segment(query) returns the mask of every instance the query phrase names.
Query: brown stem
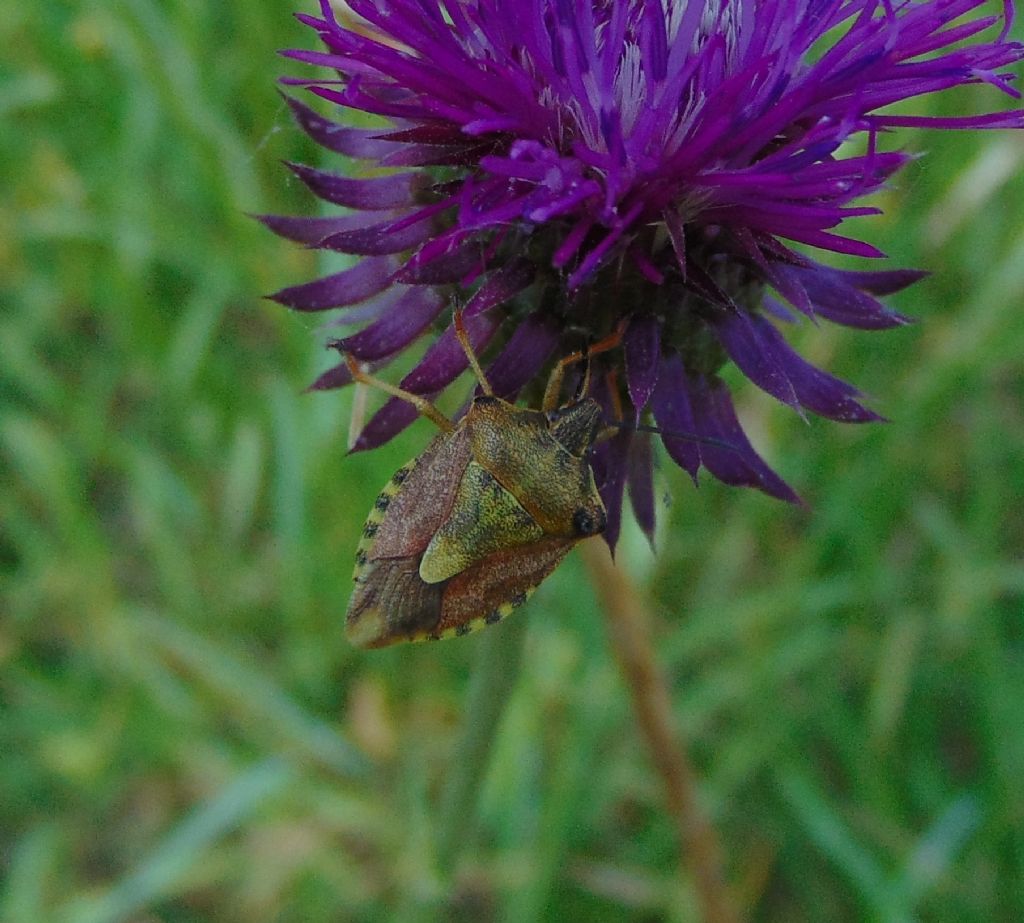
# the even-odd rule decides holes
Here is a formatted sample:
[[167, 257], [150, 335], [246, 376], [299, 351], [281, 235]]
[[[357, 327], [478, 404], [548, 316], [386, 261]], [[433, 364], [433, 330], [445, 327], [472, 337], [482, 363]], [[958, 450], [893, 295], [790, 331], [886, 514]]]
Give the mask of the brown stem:
[[632, 696], [634, 710], [654, 763], [665, 787], [668, 806], [677, 826], [681, 844], [681, 868], [692, 875], [696, 883], [704, 923], [737, 923], [739, 918], [729, 894], [724, 875], [723, 856], [717, 833], [699, 803], [697, 792], [697, 775], [675, 730], [668, 687], [656, 660], [649, 621], [636, 587], [622, 568], [616, 566], [604, 541], [595, 540], [582, 543], [583, 555], [605, 609], [612, 646]]

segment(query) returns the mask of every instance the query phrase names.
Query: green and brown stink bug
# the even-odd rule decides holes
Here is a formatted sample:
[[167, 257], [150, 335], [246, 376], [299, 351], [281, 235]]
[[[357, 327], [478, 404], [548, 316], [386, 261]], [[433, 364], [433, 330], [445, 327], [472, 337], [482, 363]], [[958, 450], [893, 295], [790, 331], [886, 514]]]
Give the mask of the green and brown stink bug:
[[[558, 405], [565, 367], [584, 357], [575, 353], [555, 365], [540, 410], [521, 408], [494, 395], [456, 311], [453, 325], [482, 390], [461, 419], [453, 423], [428, 401], [367, 375], [350, 356], [347, 360], [354, 379], [409, 401], [442, 430], [423, 453], [398, 470], [380, 493], [366, 521], [356, 556], [355, 585], [346, 616], [346, 635], [355, 646], [373, 648], [400, 642], [456, 637], [497, 622], [522, 605], [578, 541], [604, 532], [607, 516], [587, 456], [602, 429], [602, 407], [581, 388], [574, 400]], [[620, 338], [616, 334], [590, 348], [590, 355], [614, 347]]]

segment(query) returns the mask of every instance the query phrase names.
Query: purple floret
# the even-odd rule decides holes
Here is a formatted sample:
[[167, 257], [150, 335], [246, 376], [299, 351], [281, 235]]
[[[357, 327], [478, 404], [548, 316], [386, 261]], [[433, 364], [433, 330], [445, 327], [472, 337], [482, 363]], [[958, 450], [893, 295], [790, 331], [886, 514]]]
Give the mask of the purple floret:
[[[375, 127], [340, 125], [294, 99], [288, 103], [300, 127], [322, 147], [372, 167], [366, 176], [288, 164], [315, 195], [348, 211], [326, 218], [262, 217], [272, 231], [307, 245], [359, 256], [354, 268], [276, 293], [275, 300], [302, 312], [347, 307], [370, 323], [337, 345], [377, 367], [431, 331], [454, 303], [463, 304], [474, 345], [483, 352], [497, 392], [511, 399], [534, 388], [557, 357], [624, 327], [622, 348], [595, 358], [594, 391], [612, 418], [654, 416], [669, 456], [695, 478], [701, 466], [727, 484], [751, 486], [788, 501], [796, 495], [749, 446], [718, 370], [730, 360], [757, 386], [793, 408], [844, 422], [877, 420], [855, 388], [810, 365], [789, 347], [779, 328], [803, 316], [871, 331], [907, 323], [879, 300], [922, 277], [908, 270], [856, 272], [831, 268], [807, 256], [806, 248], [866, 258], [883, 256], [876, 248], [841, 231], [845, 219], [879, 212], [855, 203], [883, 186], [911, 155], [881, 149], [886, 132], [896, 127], [1024, 128], [1024, 109], [958, 117], [892, 114], [890, 105], [962, 85], [985, 83], [1016, 98], [1010, 66], [1024, 57], [1024, 46], [1006, 39], [1014, 4], [1005, 2], [1001, 15], [983, 15], [983, 0], [549, 0], [351, 0], [345, 22], [322, 0], [320, 16], [298, 16], [318, 33], [327, 51], [285, 51], [289, 58], [333, 71], [325, 80], [294, 81], [346, 112], [369, 114]], [[615, 539], [626, 489], [645, 532], [652, 534], [654, 511], [649, 435], [626, 431], [598, 447], [594, 458]], [[435, 396], [467, 368], [449, 326], [401, 384], [415, 393]], [[356, 448], [379, 446], [414, 420], [416, 410], [392, 399], [367, 424]], [[316, 381], [315, 389], [337, 388], [351, 381], [343, 362]]]

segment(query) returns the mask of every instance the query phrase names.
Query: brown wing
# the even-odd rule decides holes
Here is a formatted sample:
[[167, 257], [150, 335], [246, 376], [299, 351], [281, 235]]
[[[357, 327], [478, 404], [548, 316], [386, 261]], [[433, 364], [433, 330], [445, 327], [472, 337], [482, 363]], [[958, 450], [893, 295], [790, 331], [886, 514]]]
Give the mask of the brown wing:
[[536, 588], [557, 566], [578, 540], [573, 538], [547, 537], [531, 544], [497, 552], [452, 578], [444, 587], [440, 616], [434, 635], [438, 637], [460, 636], [484, 626], [498, 622], [524, 603]]
[[346, 618], [346, 635], [352, 644], [362, 647], [377, 647], [425, 635], [436, 626], [440, 612], [441, 585], [430, 587], [417, 576], [423, 551], [436, 531], [448, 516], [455, 498], [456, 489], [471, 454], [462, 428], [437, 437], [422, 454], [399, 470], [379, 494], [367, 518], [356, 554], [354, 577], [355, 587], [349, 602]]
[[370, 561], [382, 558], [402, 558], [421, 554], [437, 530], [449, 515], [456, 496], [456, 491], [470, 458], [470, 450], [464, 429], [460, 427], [450, 434], [443, 434], [435, 439], [414, 462], [400, 470], [392, 480], [379, 495], [366, 524], [374, 526], [372, 544], [364, 550]]
[[346, 636], [353, 645], [366, 648], [383, 647], [394, 643], [427, 637], [434, 632], [440, 616], [444, 584], [427, 584], [418, 576], [419, 555], [403, 558], [372, 561], [365, 566], [356, 581], [356, 586], [349, 604], [346, 620]]
[[418, 575], [418, 557], [373, 561], [365, 567], [350, 603], [345, 632], [351, 642], [358, 647], [375, 648], [405, 641], [433, 640], [461, 636], [501, 620], [523, 605], [536, 588], [555, 568], [577, 541], [555, 537], [542, 539], [531, 545], [495, 553], [447, 582], [427, 585]]

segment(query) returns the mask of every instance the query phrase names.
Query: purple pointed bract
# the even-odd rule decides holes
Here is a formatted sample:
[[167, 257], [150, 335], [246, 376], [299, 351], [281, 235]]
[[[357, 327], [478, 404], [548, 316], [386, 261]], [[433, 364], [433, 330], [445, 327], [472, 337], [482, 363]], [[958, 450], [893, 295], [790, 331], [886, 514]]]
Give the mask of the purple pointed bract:
[[[806, 363], [786, 342], [779, 327], [803, 317], [873, 331], [908, 322], [879, 301], [922, 277], [909, 270], [855, 271], [833, 269], [806, 254], [808, 249], [874, 259], [883, 254], [842, 231], [844, 219], [878, 213], [856, 202], [883, 187], [911, 156], [881, 149], [886, 132], [896, 127], [1023, 128], [1024, 109], [949, 117], [891, 113], [891, 105], [958, 86], [983, 83], [1016, 98], [1010, 66], [1024, 58], [1024, 47], [1007, 39], [1014, 4], [1007, 0], [998, 16], [981, 0], [527, 0], [512, 5], [499, 0], [352, 0], [343, 19], [323, 0], [320, 15], [298, 17], [318, 33], [326, 50], [284, 52], [298, 62], [330, 69], [323, 79], [290, 80], [337, 107], [336, 118], [362, 112], [358, 126], [344, 125], [291, 98], [288, 103], [300, 127], [320, 146], [372, 168], [356, 177], [289, 163], [314, 195], [348, 210], [327, 218], [260, 217], [272, 231], [307, 245], [361, 256], [354, 268], [278, 292], [276, 300], [301, 312], [358, 305], [371, 326], [340, 342], [359, 358], [387, 361], [436, 326], [442, 307], [463, 303], [477, 345], [502, 392], [529, 398], [558, 356], [624, 327], [623, 347], [595, 357], [593, 382], [611, 418], [653, 416], [670, 457], [695, 477], [701, 466], [727, 484], [752, 486], [786, 501], [796, 496], [748, 444], [719, 371], [730, 360], [759, 388], [798, 410], [852, 423], [879, 419], [859, 402], [857, 389]], [[615, 523], [626, 487], [646, 533], [654, 530], [648, 435], [638, 431], [600, 446], [595, 459]], [[403, 383], [418, 394], [437, 394], [466, 368], [449, 326]], [[369, 423], [357, 447], [380, 445], [410, 423], [416, 412], [391, 401]], [[342, 365], [322, 375], [313, 388], [343, 387], [351, 378]]]

